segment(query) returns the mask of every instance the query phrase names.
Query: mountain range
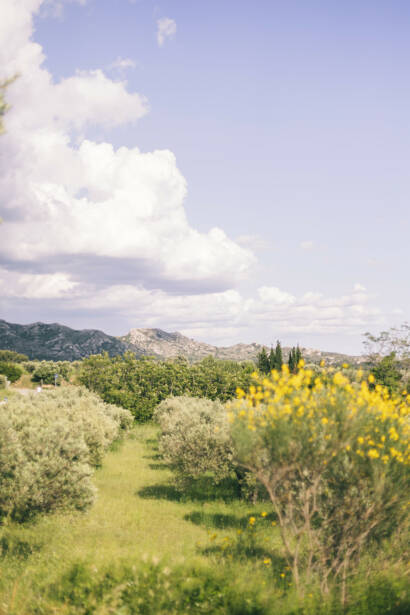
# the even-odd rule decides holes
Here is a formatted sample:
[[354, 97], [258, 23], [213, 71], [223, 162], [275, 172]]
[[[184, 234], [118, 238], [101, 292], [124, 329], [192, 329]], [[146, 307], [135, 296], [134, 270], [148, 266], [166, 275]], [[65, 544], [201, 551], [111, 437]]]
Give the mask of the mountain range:
[[[220, 347], [196, 341], [177, 332], [167, 332], [157, 328], [132, 328], [126, 336], [117, 337], [111, 336], [99, 330], [90, 329], [76, 330], [58, 323], [49, 324], [38, 322], [26, 325], [14, 324], [0, 319], [0, 349], [13, 350], [26, 355], [31, 359], [48, 360], [77, 360], [95, 354], [107, 352], [111, 357], [131, 350], [136, 356], [153, 356], [160, 359], [169, 359], [182, 356], [193, 362], [208, 356], [239, 361], [251, 360], [255, 361], [263, 346], [257, 343], [245, 344], [240, 343], [230, 346]], [[354, 356], [303, 348], [302, 353], [308, 362], [320, 362], [323, 358], [328, 363], [337, 364], [345, 361], [356, 364], [364, 361], [363, 357]], [[286, 360], [290, 348], [283, 348], [283, 355]]]

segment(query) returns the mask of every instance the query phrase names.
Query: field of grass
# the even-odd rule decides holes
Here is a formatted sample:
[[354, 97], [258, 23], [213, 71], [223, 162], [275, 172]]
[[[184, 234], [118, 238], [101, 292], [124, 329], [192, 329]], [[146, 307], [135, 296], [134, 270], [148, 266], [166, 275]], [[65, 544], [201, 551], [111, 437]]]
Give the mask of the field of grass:
[[[116, 613], [116, 610], [71, 610], [64, 605], [49, 610], [49, 606], [40, 608], [48, 593], [48, 588], [55, 584], [79, 563], [84, 563], [95, 577], [119, 566], [141, 566], [144, 562], [161, 561], [164, 565], [202, 567], [210, 572], [217, 571], [232, 579], [231, 587], [240, 600], [241, 592], [253, 587], [261, 596], [265, 607], [252, 606], [249, 599], [243, 598], [243, 606], [236, 610], [217, 611], [223, 613], [325, 613], [307, 597], [303, 609], [298, 610], [289, 572], [281, 555], [280, 542], [275, 519], [266, 503], [253, 504], [239, 500], [232, 485], [224, 484], [217, 486], [205, 479], [189, 490], [182, 491], [175, 486], [170, 470], [163, 464], [158, 454], [156, 441], [157, 427], [148, 424], [136, 426], [129, 437], [115, 446], [105, 457], [103, 467], [96, 472], [95, 479], [99, 495], [95, 504], [87, 513], [66, 513], [39, 517], [36, 521], [21, 525], [9, 524], [0, 529], [0, 615], [22, 615], [30, 613]], [[397, 597], [395, 609], [373, 609], [374, 613], [405, 614], [403, 599]], [[348, 612], [359, 614], [370, 612], [367, 608]], [[394, 596], [400, 596], [403, 591], [402, 581]], [[249, 523], [251, 516], [256, 521]]]
[[98, 488], [98, 498], [91, 510], [85, 513], [67, 513], [41, 517], [34, 522], [22, 526], [10, 525], [0, 530], [0, 547], [4, 551], [0, 564], [0, 614], [22, 614], [36, 601], [43, 587], [56, 580], [77, 561], [87, 562], [97, 569], [106, 569], [118, 562], [137, 564], [146, 558], [160, 558], [172, 563], [201, 561], [212, 564], [212, 551], [219, 538], [233, 537], [241, 526], [247, 525], [248, 516], [263, 509], [240, 501], [223, 485], [219, 493], [204, 484], [187, 497], [172, 484], [170, 472], [161, 462], [156, 451], [156, 428], [150, 425], [143, 425], [135, 428], [130, 438], [118, 444], [105, 458], [103, 467], [95, 473], [95, 482]]

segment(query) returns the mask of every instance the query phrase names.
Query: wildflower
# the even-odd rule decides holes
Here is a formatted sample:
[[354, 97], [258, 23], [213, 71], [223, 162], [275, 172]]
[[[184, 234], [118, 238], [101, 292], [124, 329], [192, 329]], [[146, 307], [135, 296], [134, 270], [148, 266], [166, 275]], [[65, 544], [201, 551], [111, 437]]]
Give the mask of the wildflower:
[[264, 511], [261, 513], [261, 517], [265, 517], [269, 514], [268, 513]]
[[269, 558], [265, 558], [263, 561], [264, 564], [266, 565], [270, 565], [271, 563], [271, 559]]
[[375, 378], [373, 374], [369, 374], [368, 379], [369, 383], [373, 383], [372, 384], [375, 382]]
[[252, 516], [249, 519], [249, 525], [253, 526], [255, 524], [256, 518]]
[[369, 458], [374, 459], [379, 458], [379, 452], [377, 451], [378, 450], [373, 448], [369, 450], [368, 453], [367, 452]]

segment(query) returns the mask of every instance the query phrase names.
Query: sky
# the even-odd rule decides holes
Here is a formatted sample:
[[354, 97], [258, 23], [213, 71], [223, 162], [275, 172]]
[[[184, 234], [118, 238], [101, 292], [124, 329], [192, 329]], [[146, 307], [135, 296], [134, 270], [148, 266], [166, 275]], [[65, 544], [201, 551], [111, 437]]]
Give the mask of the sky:
[[157, 327], [217, 345], [253, 342], [301, 346], [359, 354], [366, 330], [375, 333], [410, 319], [409, 249], [410, 213], [410, 84], [408, 70], [410, 55], [410, 4], [403, 0], [309, 0], [58, 0], [0, 0], [0, 80], [19, 75], [7, 90], [8, 111], [0, 146], [0, 317], [13, 323], [57, 322], [76, 328], [97, 328], [118, 336], [135, 327]]

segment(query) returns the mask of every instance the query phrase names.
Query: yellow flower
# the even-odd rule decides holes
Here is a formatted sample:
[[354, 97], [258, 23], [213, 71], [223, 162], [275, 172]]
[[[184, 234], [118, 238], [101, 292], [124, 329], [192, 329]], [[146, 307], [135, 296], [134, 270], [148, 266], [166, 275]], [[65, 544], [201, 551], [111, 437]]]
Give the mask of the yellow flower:
[[252, 516], [249, 519], [249, 525], [253, 526], [255, 524], [256, 518]]
[[328, 423], [328, 419], [327, 417], [323, 417], [321, 420], [322, 424], [324, 424], [324, 425]]
[[349, 366], [349, 364], [345, 363], [343, 363], [342, 368], [347, 369]]
[[269, 558], [265, 558], [263, 561], [264, 564], [266, 565], [270, 565], [271, 563], [271, 559]]
[[368, 379], [369, 383], [373, 383], [375, 382], [375, 378], [373, 374], [369, 374]]
[[268, 513], [264, 511], [261, 513], [261, 517], [265, 517], [269, 514]]
[[357, 440], [359, 444], [363, 444], [364, 442], [364, 438], [360, 436], [357, 438]]
[[285, 576], [285, 573], [281, 573], [280, 576], [282, 578], [286, 577]]
[[374, 459], [379, 458], [379, 453], [376, 448], [375, 450], [374, 448], [372, 449], [370, 449], [367, 454], [369, 458]]

